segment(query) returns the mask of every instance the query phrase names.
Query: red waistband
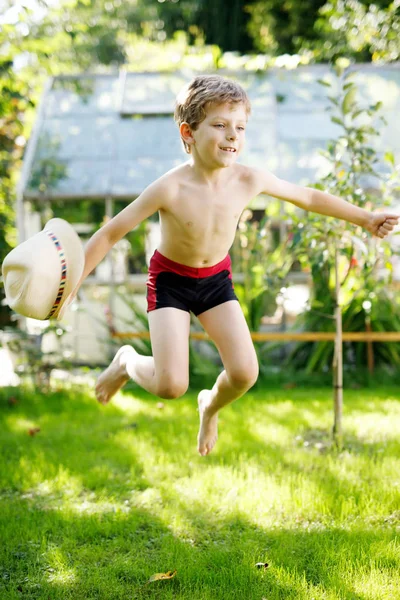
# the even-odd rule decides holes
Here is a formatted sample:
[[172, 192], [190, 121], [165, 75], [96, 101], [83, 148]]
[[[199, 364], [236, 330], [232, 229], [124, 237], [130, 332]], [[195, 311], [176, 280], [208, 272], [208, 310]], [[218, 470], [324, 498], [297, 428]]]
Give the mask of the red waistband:
[[151, 259], [149, 268], [150, 272], [155, 270], [160, 271], [164, 270], [176, 273], [180, 275], [196, 278], [201, 278], [211, 276], [219, 273], [225, 270], [231, 271], [231, 260], [229, 254], [221, 261], [213, 266], [197, 268], [181, 264], [171, 260], [160, 253], [156, 250]]

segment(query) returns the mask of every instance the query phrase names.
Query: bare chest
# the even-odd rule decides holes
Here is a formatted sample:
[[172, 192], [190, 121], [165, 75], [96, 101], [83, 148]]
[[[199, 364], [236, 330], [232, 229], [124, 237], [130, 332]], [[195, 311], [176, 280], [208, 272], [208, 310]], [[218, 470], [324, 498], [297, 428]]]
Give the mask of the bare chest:
[[219, 236], [226, 234], [230, 235], [231, 232], [236, 230], [237, 224], [243, 209], [243, 205], [238, 198], [236, 198], [230, 194], [224, 194], [217, 197], [210, 194], [197, 194], [189, 199], [180, 199], [176, 209], [175, 218], [183, 230], [196, 237], [207, 234], [207, 237], [211, 235]]

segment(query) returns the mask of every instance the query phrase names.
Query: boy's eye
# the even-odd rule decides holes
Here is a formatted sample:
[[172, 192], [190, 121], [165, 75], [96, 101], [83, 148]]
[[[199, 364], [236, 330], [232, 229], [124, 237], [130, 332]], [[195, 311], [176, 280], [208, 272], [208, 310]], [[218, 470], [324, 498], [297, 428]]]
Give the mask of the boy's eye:
[[224, 124], [220, 123], [216, 124], [215, 123], [215, 127], [222, 128], [224, 127]]
[[243, 131], [245, 131], [245, 127], [241, 126], [240, 127], [239, 125], [238, 130]]

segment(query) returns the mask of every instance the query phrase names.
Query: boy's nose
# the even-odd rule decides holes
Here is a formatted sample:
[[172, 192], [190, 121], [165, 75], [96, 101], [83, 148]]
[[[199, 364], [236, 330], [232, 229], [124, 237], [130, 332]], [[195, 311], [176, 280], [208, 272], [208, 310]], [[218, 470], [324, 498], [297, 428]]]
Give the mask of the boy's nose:
[[233, 132], [227, 132], [227, 135], [226, 136], [228, 140], [232, 140], [231, 141], [236, 139], [236, 133], [232, 131]]

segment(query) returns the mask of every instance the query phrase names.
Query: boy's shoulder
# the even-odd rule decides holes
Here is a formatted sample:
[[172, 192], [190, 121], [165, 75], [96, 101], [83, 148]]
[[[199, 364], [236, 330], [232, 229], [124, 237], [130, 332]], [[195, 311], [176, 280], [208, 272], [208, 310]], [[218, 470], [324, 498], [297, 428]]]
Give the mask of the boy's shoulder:
[[242, 177], [246, 179], [250, 182], [255, 183], [265, 182], [266, 179], [271, 178], [276, 178], [275, 175], [264, 168], [255, 167], [251, 167], [246, 165], [239, 165], [244, 168], [242, 168]]
[[240, 163], [236, 163], [235, 165], [236, 175], [241, 178], [246, 179], [250, 179], [254, 176], [255, 172], [254, 168], [244, 164]]
[[[193, 175], [192, 169], [188, 161], [168, 171], [161, 176], [150, 186], [154, 192], [161, 193], [165, 199], [173, 199], [182, 190], [182, 186], [185, 188], [188, 184], [193, 183], [192, 179]], [[252, 167], [239, 163], [237, 163], [230, 168], [231, 171], [230, 180], [247, 185], [253, 185], [257, 182], [260, 175], [260, 171]]]
[[181, 172], [183, 164], [168, 171], [153, 181], [146, 189], [151, 195], [155, 195], [162, 196], [164, 200], [171, 199], [175, 196], [179, 186], [179, 182], [182, 180], [182, 176]]
[[173, 191], [185, 177], [187, 177], [188, 170], [189, 168], [187, 163], [185, 163], [171, 169], [159, 177], [152, 185], [162, 188], [167, 188]]
[[250, 166], [238, 163], [236, 166], [237, 168], [237, 177], [244, 183], [248, 185], [253, 185], [257, 183], [259, 179], [262, 174], [261, 170]]

